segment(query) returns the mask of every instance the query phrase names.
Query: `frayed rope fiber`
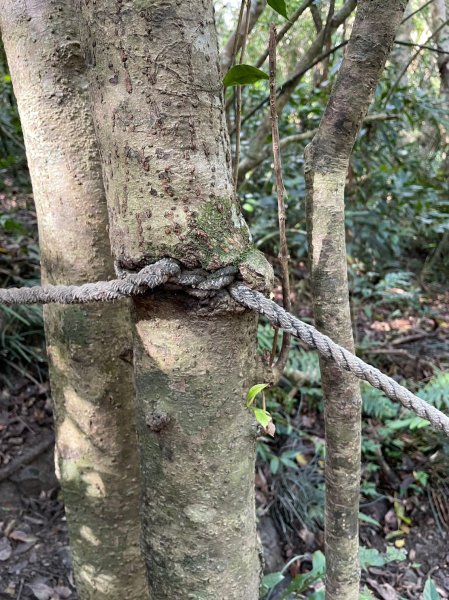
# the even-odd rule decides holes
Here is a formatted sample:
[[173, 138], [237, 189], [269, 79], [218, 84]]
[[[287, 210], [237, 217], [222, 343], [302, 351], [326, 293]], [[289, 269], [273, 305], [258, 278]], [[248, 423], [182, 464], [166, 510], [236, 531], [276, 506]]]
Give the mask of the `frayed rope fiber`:
[[199, 269], [192, 271], [183, 271], [177, 261], [170, 259], [164, 259], [145, 267], [137, 273], [119, 272], [121, 279], [86, 284], [78, 286], [51, 285], [26, 288], [0, 289], [0, 304], [6, 305], [59, 303], [64, 304], [79, 304], [97, 302], [107, 302], [145, 293], [148, 289], [152, 289], [166, 283], [172, 283], [198, 291], [209, 292], [227, 287], [232, 298], [246, 308], [263, 315], [275, 326], [300, 339], [310, 348], [317, 351], [324, 358], [333, 362], [341, 369], [351, 372], [357, 377], [380, 389], [390, 398], [401, 403], [404, 407], [413, 411], [419, 416], [430, 421], [434, 426], [449, 436], [449, 417], [377, 369], [362, 360], [321, 333], [312, 326], [303, 322], [260, 293], [242, 284], [233, 282], [238, 269], [231, 267], [226, 267], [211, 274]]

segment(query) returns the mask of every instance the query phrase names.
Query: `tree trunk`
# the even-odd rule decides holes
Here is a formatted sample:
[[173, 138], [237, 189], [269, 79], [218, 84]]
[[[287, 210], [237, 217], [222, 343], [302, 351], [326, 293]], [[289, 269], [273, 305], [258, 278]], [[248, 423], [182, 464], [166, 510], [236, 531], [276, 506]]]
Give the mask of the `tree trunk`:
[[[449, 98], [449, 25], [447, 24], [448, 14], [446, 0], [434, 0], [431, 5], [432, 23], [432, 30], [436, 31], [440, 29], [436, 37], [437, 47], [441, 52], [438, 55], [437, 62], [440, 75], [440, 85], [441, 95], [447, 99]], [[445, 22], [446, 26], [442, 27]]]
[[[233, 190], [229, 142], [226, 131], [216, 34], [211, 1], [133, 0], [125, 4], [118, 0], [80, 1], [92, 64], [92, 96], [110, 217], [113, 254], [121, 267], [132, 270], [164, 256], [177, 259], [186, 267], [213, 270], [229, 264], [241, 265], [241, 272], [255, 282], [264, 281], [269, 271], [264, 260], [257, 260]], [[225, 291], [200, 302], [183, 291], [167, 287], [133, 301], [135, 329], [134, 347], [143, 494], [143, 545], [151, 594], [154, 599], [249, 600], [258, 599], [259, 569], [256, 542], [254, 495], [255, 422], [244, 406], [245, 393], [252, 383], [255, 359], [256, 317], [245, 312], [238, 312]]]
[[[57, 446], [61, 483], [66, 509], [77, 588], [81, 599], [138, 599], [146, 597], [146, 583], [139, 550], [137, 445], [135, 438], [129, 311], [126, 302], [87, 306], [47, 306], [44, 311], [53, 401], [55, 410]], [[107, 211], [92, 118], [88, 109], [85, 67], [77, 30], [77, 16], [70, 0], [36, 0], [26, 3], [9, 0], [0, 0], [0, 16], [4, 42], [19, 108], [38, 217], [43, 280], [53, 283], [77, 284], [113, 277], [114, 273], [107, 231]]]
[[[315, 319], [318, 329], [343, 346], [354, 352], [348, 293], [344, 212], [344, 190], [350, 154], [391, 47], [406, 4], [405, 0], [360, 0], [348, 48], [317, 134], [306, 150], [307, 213]], [[321, 360], [322, 382], [325, 399], [326, 445], [326, 512], [325, 516], [326, 576], [326, 600], [359, 600], [358, 537], [359, 484], [360, 474], [361, 402], [359, 385], [353, 375], [340, 371], [326, 360]]]
[[[406, 68], [415, 49], [416, 48], [398, 43], [394, 45], [389, 59], [394, 66], [396, 75]], [[395, 40], [397, 42], [412, 43], [412, 35], [414, 27], [413, 18], [407, 18], [399, 27]], [[409, 0], [404, 14], [405, 18], [413, 12], [412, 2]], [[406, 88], [408, 76], [406, 71], [401, 79], [401, 86]]]

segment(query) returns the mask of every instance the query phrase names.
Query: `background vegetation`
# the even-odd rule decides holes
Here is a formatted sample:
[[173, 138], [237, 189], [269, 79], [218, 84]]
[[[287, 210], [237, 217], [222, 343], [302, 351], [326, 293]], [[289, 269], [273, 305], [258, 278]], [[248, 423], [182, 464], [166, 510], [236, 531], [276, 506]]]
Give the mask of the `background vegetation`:
[[[433, 30], [430, 4], [413, 0], [409, 12], [418, 11], [408, 22], [406, 46], [397, 44], [369, 112], [380, 117], [363, 126], [353, 155], [347, 185], [347, 244], [354, 326], [358, 355], [381, 368], [443, 411], [449, 410], [449, 291], [447, 285], [449, 270], [449, 127], [448, 94], [442, 89], [436, 40], [426, 43]], [[361, 514], [362, 563], [366, 598], [416, 597], [418, 587], [422, 592], [433, 562], [441, 560], [434, 543], [425, 546], [430, 522], [437, 538], [446, 539], [449, 528], [448, 478], [449, 442], [420, 419], [404, 411], [378, 391], [363, 385], [364, 414], [363, 471]], [[321, 584], [324, 567], [322, 555], [324, 435], [322, 421], [323, 406], [317, 357], [295, 342], [281, 383], [266, 393], [267, 408], [274, 417], [277, 433], [273, 439], [261, 435], [258, 446], [257, 499], [268, 572], [262, 591], [266, 598], [322, 597]], [[0, 286], [31, 285], [38, 281], [38, 245], [23, 143], [7, 65], [0, 51]], [[0, 307], [0, 374], [4, 386], [14, 387], [17, 374], [38, 383], [46, 380], [42, 319], [39, 308], [12, 309]], [[306, 321], [311, 319], [305, 233], [303, 151], [308, 139], [284, 147], [282, 155], [287, 202], [287, 230], [292, 272], [293, 311]], [[281, 138], [314, 130], [318, 125], [343, 54], [343, 47], [305, 74], [280, 117]], [[271, 156], [244, 178], [239, 194], [256, 243], [278, 269], [277, 205]], [[284, 82], [317, 33], [312, 13], [307, 10], [281, 42], [278, 53], [278, 79]], [[267, 6], [249, 38], [245, 63], [254, 64], [267, 45], [269, 22], [285, 23], [282, 18]], [[217, 2], [217, 22], [223, 46], [236, 22], [237, 2]], [[266, 98], [269, 84], [263, 81], [243, 88], [243, 117]], [[266, 105], [243, 122], [241, 138], [243, 156], [266, 111]], [[259, 328], [260, 353], [270, 353], [274, 331], [262, 321]], [[449, 591], [447, 573], [435, 577], [439, 592], [428, 579], [426, 595]], [[350, 21], [332, 36], [333, 47], [347, 39]], [[383, 591], [375, 588], [369, 574], [382, 567]], [[328, 1], [315, 1], [316, 10], [325, 18]], [[234, 120], [232, 90], [228, 91], [230, 124]], [[386, 596], [385, 585], [397, 590], [397, 596]], [[418, 543], [428, 550], [417, 557]], [[417, 585], [408, 588], [404, 573]], [[286, 3], [290, 14], [299, 3]], [[412, 44], [428, 44], [411, 60], [419, 47]], [[408, 566], [397, 572], [397, 560]]]

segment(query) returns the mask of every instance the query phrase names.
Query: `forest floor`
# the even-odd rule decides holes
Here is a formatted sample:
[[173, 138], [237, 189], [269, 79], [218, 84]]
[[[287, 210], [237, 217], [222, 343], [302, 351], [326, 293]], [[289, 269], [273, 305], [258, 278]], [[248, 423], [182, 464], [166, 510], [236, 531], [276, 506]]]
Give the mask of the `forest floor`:
[[[54, 472], [52, 406], [44, 362], [39, 369], [6, 369], [14, 357], [0, 352], [3, 370], [8, 372], [0, 383], [0, 599], [77, 600], [71, 566], [66, 523], [62, 498]], [[424, 440], [402, 430], [397, 434], [416, 447], [401, 458], [400, 469], [395, 471], [399, 462], [390, 465], [384, 456], [378, 456], [379, 469], [373, 474], [364, 469], [364, 478], [374, 481], [379, 497], [373, 502], [367, 502], [363, 512], [374, 521], [361, 522], [361, 541], [364, 546], [384, 551], [387, 540], [406, 550], [407, 560], [378, 566], [373, 565], [363, 571], [363, 580], [375, 597], [385, 600], [420, 599], [426, 577], [432, 577], [442, 598], [449, 598], [449, 481], [447, 477], [439, 478], [438, 483], [414, 490], [412, 474], [425, 469], [428, 458]], [[364, 355], [365, 360], [376, 359], [376, 365], [385, 369], [389, 374], [422, 381], [428, 379], [436, 368], [442, 370], [449, 368], [449, 294], [440, 293], [431, 296], [431, 317], [407, 309], [406, 314], [390, 318], [379, 309], [369, 319], [362, 305], [357, 313], [357, 332], [359, 337], [372, 342]], [[8, 212], [12, 220], [0, 236], [0, 273], [2, 286], [16, 284], [37, 270], [37, 262], [29, 257], [36, 247], [35, 217], [28, 199], [0, 195], [0, 215]], [[282, 568], [282, 564], [298, 554], [302, 557], [290, 565], [287, 580], [310, 567], [310, 553], [323, 547], [322, 531], [297, 530], [297, 541], [283, 539], [270, 516], [269, 508], [273, 500], [273, 479], [266, 463], [258, 468], [256, 479], [262, 538], [267, 549], [267, 562], [274, 570]], [[322, 415], [306, 406], [301, 413], [303, 428], [316, 439], [324, 438]], [[378, 425], [373, 418], [365, 421], [365, 430], [376, 434]], [[310, 315], [310, 306], [300, 309]], [[403, 507], [403, 514], [398, 509], [398, 503]], [[408, 485], [408, 493], [400, 495]]]

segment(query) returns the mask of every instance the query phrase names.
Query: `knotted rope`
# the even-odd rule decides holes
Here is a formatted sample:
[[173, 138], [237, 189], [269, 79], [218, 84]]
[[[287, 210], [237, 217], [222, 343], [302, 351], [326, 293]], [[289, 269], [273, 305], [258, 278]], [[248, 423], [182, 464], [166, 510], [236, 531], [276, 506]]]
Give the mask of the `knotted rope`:
[[201, 269], [190, 271], [183, 271], [178, 262], [172, 259], [163, 259], [155, 263], [145, 267], [137, 273], [118, 270], [119, 279], [86, 284], [78, 286], [52, 285], [18, 288], [0, 289], [0, 303], [5, 305], [58, 303], [65, 304], [79, 304], [97, 302], [108, 302], [127, 297], [138, 295], [164, 284], [174, 284], [186, 288], [195, 295], [227, 288], [232, 298], [246, 308], [263, 315], [275, 326], [300, 339], [311, 349], [315, 350], [326, 359], [332, 361], [341, 369], [351, 372], [357, 377], [380, 389], [390, 398], [401, 403], [404, 407], [413, 411], [421, 417], [428, 420], [437, 428], [449, 436], [449, 417], [374, 367], [368, 364], [318, 331], [312, 326], [301, 321], [261, 294], [240, 283], [233, 282], [238, 269], [231, 267], [226, 267], [211, 274]]

